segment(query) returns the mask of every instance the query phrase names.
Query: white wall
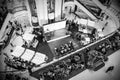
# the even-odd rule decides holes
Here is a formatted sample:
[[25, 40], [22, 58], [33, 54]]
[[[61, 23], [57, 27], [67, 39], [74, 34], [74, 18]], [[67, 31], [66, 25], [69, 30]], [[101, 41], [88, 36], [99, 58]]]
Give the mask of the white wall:
[[31, 16], [30, 6], [28, 2], [28, 0], [24, 0], [26, 1], [26, 7], [27, 9], [30, 22], [30, 23], [32, 26], [31, 21], [32, 17]]

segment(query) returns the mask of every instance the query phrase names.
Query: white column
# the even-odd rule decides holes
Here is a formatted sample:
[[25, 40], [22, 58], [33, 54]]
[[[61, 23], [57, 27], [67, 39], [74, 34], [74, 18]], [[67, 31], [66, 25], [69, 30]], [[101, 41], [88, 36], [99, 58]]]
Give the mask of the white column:
[[37, 12], [38, 19], [39, 21], [39, 25], [42, 26], [42, 25], [47, 23], [48, 19], [47, 12], [47, 0], [35, 0], [36, 4]]
[[55, 21], [57, 21], [61, 20], [61, 16], [62, 6], [62, 0], [55, 0]]
[[31, 13], [30, 6], [28, 2], [28, 0], [24, 0], [26, 1], [27, 12], [28, 10], [28, 16], [30, 21], [30, 25], [32, 25], [31, 22]]
[[44, 17], [45, 21], [44, 19], [44, 24], [48, 23], [48, 15], [47, 4], [47, 0], [43, 0], [44, 2]]
[[36, 3], [37, 13], [39, 24], [41, 27], [42, 25], [42, 20], [44, 19], [43, 10], [43, 0], [35, 0]]

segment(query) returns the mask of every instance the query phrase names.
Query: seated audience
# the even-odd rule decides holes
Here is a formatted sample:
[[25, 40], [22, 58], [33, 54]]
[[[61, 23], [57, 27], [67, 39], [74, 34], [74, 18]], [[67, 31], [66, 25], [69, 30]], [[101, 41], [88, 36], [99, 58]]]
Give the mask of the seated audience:
[[59, 45], [61, 46], [58, 48], [54, 48], [55, 53], [56, 54], [54, 55], [59, 57], [69, 53], [74, 50], [74, 46], [72, 41], [70, 41], [70, 42], [63, 45]]

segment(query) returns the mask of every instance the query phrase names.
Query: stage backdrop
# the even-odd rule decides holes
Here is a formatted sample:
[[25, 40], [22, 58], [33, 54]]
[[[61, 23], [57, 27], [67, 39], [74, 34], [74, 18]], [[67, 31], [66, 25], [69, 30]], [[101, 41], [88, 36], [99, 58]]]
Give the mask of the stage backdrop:
[[60, 29], [65, 28], [66, 24], [66, 21], [60, 21], [62, 22], [58, 22], [46, 25], [43, 26], [44, 30], [45, 33], [49, 32]]

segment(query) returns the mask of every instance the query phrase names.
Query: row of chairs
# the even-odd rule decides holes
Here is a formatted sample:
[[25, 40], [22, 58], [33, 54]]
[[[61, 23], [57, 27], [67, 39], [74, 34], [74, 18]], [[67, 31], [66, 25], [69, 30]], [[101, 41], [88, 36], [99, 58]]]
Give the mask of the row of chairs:
[[[71, 73], [74, 74], [73, 72], [79, 69], [84, 69], [89, 67], [87, 66], [90, 66], [89, 69], [96, 69], [96, 66], [98, 69], [100, 65], [104, 66], [105, 65], [105, 61], [109, 60], [108, 59], [106, 55], [102, 52], [101, 53], [99, 49], [105, 48], [110, 50], [110, 49], [114, 48], [112, 47], [118, 47], [118, 43], [120, 43], [120, 35], [114, 34], [116, 35], [112, 35], [114, 36], [107, 38], [109, 39], [105, 39], [109, 42], [106, 43], [106, 42], [102, 44], [101, 43], [96, 46], [97, 47], [99, 48], [94, 48], [94, 50], [92, 49], [91, 51], [91, 48], [86, 48], [84, 52], [83, 50], [84, 59], [81, 53], [77, 53], [68, 57], [65, 59], [54, 64], [53, 64], [46, 69], [45, 69], [42, 71], [41, 72], [39, 78], [40, 76], [40, 80], [42, 79], [45, 80], [65, 80], [63, 79], [69, 77]], [[115, 46], [112, 45], [112, 42], [116, 44]], [[84, 53], [85, 51], [85, 55]], [[118, 41], [115, 41], [116, 40]], [[120, 48], [120, 45], [119, 46]]]
[[74, 46], [72, 41], [69, 41], [69, 42], [63, 45], [62, 45], [58, 48], [54, 48], [56, 56], [62, 56], [68, 53], [69, 53], [74, 50]]

